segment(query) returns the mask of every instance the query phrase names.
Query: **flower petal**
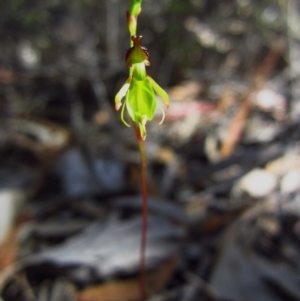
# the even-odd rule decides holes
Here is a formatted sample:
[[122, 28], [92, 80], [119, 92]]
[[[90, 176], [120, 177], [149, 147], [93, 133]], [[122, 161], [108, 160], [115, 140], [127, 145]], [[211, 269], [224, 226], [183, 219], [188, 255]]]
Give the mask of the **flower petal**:
[[162, 100], [168, 109], [169, 105], [169, 97], [167, 93], [149, 76], [147, 76], [147, 78], [155, 92], [162, 98]]
[[130, 127], [130, 125], [125, 121], [124, 116], [124, 110], [126, 106], [126, 104], [124, 104], [121, 111], [121, 120], [124, 124], [125, 125], [128, 127]]
[[162, 103], [159, 103], [160, 109], [161, 107], [162, 114], [162, 118], [160, 122], [159, 123], [160, 126], [163, 122], [165, 118], [165, 112], [161, 104]]
[[125, 96], [130, 86], [131, 78], [128, 78], [117, 94], [116, 93], [115, 100], [115, 109], [118, 110], [119, 110], [122, 105], [122, 100]]

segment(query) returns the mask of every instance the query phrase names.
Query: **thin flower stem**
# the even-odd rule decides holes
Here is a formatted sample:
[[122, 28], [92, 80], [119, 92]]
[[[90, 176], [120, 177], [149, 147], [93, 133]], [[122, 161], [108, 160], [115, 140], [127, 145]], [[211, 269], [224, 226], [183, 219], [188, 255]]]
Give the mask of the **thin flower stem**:
[[[148, 197], [147, 174], [147, 165], [145, 147], [145, 142], [141, 134], [140, 129], [137, 123], [133, 122], [133, 126], [136, 136], [140, 157], [141, 188], [142, 204], [142, 227], [141, 232], [140, 255], [139, 272], [140, 294], [140, 300], [143, 301], [146, 299], [146, 273], [145, 269], [146, 253], [147, 233], [148, 223]], [[131, 2], [127, 17], [128, 27], [131, 36], [136, 36], [137, 23], [137, 19], [141, 9], [142, 0], [131, 0]], [[132, 66], [129, 71], [129, 75], [132, 76], [133, 72]], [[133, 46], [133, 42], [130, 38], [130, 45]]]
[[141, 233], [140, 256], [139, 273], [140, 291], [140, 295], [141, 301], [145, 300], [146, 296], [146, 275], [145, 271], [146, 259], [146, 245], [147, 239], [148, 217], [148, 197], [147, 174], [147, 165], [145, 149], [145, 142], [142, 137], [140, 131], [139, 127], [134, 122], [134, 128], [138, 145], [139, 152], [140, 156], [140, 162], [141, 184], [142, 206], [142, 228]]

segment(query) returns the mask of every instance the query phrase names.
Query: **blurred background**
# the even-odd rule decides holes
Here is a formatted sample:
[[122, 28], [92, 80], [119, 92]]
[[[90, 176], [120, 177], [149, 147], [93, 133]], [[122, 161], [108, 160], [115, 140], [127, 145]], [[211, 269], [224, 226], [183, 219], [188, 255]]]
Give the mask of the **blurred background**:
[[[149, 49], [151, 66], [146, 70], [169, 94], [171, 103], [162, 126], [160, 109], [148, 125], [147, 148], [149, 194], [149, 229], [147, 249], [147, 293], [151, 300], [210, 300], [215, 301], [300, 300], [299, 280], [300, 258], [300, 122], [300, 2], [295, 0], [144, 0], [138, 22], [138, 34], [143, 36], [143, 45]], [[90, 0], [12, 0], [1, 3], [0, 22], [0, 296], [0, 301], [98, 301], [139, 300], [138, 272], [141, 222], [139, 156], [133, 131], [121, 123], [119, 113], [114, 111], [114, 97], [129, 75], [124, 56], [130, 44], [125, 15], [131, 1], [111, 0], [102, 1]]]

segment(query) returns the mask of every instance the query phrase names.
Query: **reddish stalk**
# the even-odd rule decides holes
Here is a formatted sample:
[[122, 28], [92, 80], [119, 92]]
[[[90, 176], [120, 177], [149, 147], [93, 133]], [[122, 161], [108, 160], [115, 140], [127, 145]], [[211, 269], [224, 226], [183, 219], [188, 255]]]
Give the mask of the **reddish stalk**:
[[138, 127], [134, 122], [134, 128], [138, 145], [140, 156], [140, 162], [141, 184], [142, 206], [142, 222], [141, 239], [140, 254], [139, 273], [140, 291], [140, 295], [141, 301], [145, 300], [146, 296], [146, 273], [145, 269], [146, 261], [146, 245], [147, 239], [148, 217], [148, 199], [147, 176], [147, 166], [145, 148], [145, 142], [142, 138]]

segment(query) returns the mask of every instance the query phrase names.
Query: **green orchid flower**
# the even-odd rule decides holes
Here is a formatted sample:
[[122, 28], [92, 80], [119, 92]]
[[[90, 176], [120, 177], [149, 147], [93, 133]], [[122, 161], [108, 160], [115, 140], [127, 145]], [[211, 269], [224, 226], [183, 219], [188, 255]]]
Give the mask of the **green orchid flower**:
[[[132, 46], [126, 53], [126, 60], [127, 66], [131, 68], [131, 75], [127, 80], [115, 97], [115, 107], [118, 111], [122, 105], [122, 99], [125, 98], [121, 113], [121, 119], [124, 124], [129, 127], [130, 125], [124, 120], [124, 110], [126, 106], [129, 115], [133, 121], [138, 123], [142, 139], [145, 140], [146, 136], [146, 124], [148, 120], [152, 120], [154, 116], [157, 104], [157, 100], [155, 94], [158, 94], [167, 108], [169, 105], [169, 98], [167, 94], [151, 77], [146, 74], [146, 69], [145, 67], [150, 65], [149, 58], [149, 54], [146, 48], [141, 46], [142, 36], [137, 37], [132, 35], [133, 48]], [[165, 115], [162, 109], [163, 113], [162, 123]]]

